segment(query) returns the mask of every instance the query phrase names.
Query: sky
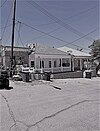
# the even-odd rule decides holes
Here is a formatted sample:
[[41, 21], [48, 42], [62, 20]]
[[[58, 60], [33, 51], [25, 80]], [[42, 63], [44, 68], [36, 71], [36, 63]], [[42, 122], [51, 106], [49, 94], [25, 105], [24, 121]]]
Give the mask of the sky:
[[[100, 3], [99, 0], [69, 0], [71, 1], [65, 0], [64, 1], [58, 0], [57, 1], [51, 0], [44, 0], [46, 1], [40, 0], [34, 0], [36, 1], [30, 0], [17, 0], [16, 11], [16, 17], [15, 36], [15, 40], [14, 45], [17, 46], [25, 46], [30, 43], [37, 43], [46, 45], [54, 47], [60, 47], [64, 45], [68, 46], [68, 47], [80, 49], [82, 48], [85, 52], [89, 52], [88, 46], [92, 44], [94, 40], [99, 39], [100, 37], [99, 33], [100, 29], [99, 20]], [[11, 45], [12, 20], [13, 10], [12, 5], [12, 1], [14, 0], [0, 0], [0, 36], [2, 39], [0, 42], [4, 45]]]

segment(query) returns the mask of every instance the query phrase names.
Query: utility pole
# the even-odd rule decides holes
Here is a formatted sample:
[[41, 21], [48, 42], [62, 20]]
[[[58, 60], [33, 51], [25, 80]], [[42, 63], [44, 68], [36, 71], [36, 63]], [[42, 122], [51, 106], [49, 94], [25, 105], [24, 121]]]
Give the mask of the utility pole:
[[13, 53], [14, 43], [14, 39], [15, 27], [15, 21], [16, 9], [16, 0], [14, 0], [13, 7], [13, 21], [12, 32], [12, 36], [11, 49], [11, 67], [13, 70], [13, 65], [14, 63], [13, 62], [14, 58]]

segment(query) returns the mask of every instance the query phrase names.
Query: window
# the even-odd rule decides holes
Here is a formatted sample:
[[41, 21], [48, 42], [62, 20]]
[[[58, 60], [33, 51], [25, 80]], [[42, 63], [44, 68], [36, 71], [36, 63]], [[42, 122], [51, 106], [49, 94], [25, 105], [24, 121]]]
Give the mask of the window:
[[34, 61], [31, 61], [31, 67], [34, 67], [35, 64]]
[[49, 68], [51, 68], [51, 61], [49, 61]]
[[44, 61], [42, 61], [42, 68], [44, 68]]
[[[44, 61], [40, 61], [40, 68], [44, 68]], [[41, 64], [41, 62], [42, 62], [42, 63]]]
[[62, 59], [62, 66], [65, 67], [69, 67], [70, 65], [69, 59]]
[[57, 65], [56, 61], [54, 61], [54, 67], [58, 66]]
[[60, 62], [59, 67], [61, 67], [61, 59], [59, 60]]
[[40, 69], [41, 67], [41, 60], [40, 62]]

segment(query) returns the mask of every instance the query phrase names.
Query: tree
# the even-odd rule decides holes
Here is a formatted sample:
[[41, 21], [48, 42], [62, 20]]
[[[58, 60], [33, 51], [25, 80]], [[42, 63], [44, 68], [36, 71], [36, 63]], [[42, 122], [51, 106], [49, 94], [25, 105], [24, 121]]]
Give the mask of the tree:
[[96, 60], [98, 63], [96, 69], [96, 74], [100, 68], [100, 39], [97, 40], [95, 40], [92, 45], [89, 46], [89, 47], [91, 50], [90, 54], [92, 55], [93, 59], [94, 62]]
[[[99, 60], [100, 57], [100, 38], [99, 40], [95, 40], [92, 45], [89, 46], [89, 47], [91, 50], [90, 54], [94, 57], [92, 58]], [[99, 62], [100, 62], [100, 61], [99, 61]]]

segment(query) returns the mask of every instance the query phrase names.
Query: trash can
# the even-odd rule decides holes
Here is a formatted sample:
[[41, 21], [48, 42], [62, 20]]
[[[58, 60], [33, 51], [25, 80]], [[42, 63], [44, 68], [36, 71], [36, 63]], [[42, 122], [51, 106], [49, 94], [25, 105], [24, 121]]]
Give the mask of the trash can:
[[91, 71], [87, 71], [86, 73], [85, 71], [85, 78], [90, 78], [91, 80], [92, 72]]
[[29, 82], [29, 78], [30, 78], [29, 72], [21, 72], [22, 80], [25, 82]]
[[34, 81], [35, 79], [35, 74], [33, 73], [31, 73], [31, 80]]
[[49, 81], [50, 81], [50, 79], [51, 73], [49, 72], [44, 72], [44, 76], [43, 79]]
[[35, 80], [40, 80], [41, 78], [40, 74], [39, 73], [35, 73]]

